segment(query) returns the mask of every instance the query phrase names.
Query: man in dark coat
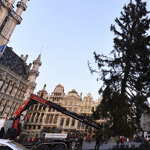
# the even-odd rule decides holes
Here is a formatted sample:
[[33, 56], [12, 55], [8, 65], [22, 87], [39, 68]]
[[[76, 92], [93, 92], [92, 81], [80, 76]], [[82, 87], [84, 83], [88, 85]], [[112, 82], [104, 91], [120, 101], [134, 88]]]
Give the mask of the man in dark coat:
[[95, 150], [99, 150], [100, 137], [100, 135], [99, 133], [96, 137]]

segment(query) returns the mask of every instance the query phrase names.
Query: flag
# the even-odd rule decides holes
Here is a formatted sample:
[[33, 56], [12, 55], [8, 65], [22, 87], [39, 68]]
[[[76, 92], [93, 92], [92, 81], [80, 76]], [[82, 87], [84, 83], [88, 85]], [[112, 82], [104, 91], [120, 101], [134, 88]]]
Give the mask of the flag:
[[5, 48], [6, 44], [5, 44], [1, 46], [0, 47], [0, 53], [4, 53], [3, 52]]

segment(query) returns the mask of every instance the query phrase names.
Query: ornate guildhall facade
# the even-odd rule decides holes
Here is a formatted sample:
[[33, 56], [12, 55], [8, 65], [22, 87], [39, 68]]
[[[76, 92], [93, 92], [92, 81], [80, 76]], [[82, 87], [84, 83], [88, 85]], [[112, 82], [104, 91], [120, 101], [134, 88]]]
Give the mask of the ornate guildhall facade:
[[[25, 126], [24, 129], [24, 134], [29, 136], [32, 137], [36, 134], [40, 134], [41, 129], [46, 128], [47, 133], [48, 132], [57, 132], [68, 133], [68, 132], [75, 136], [80, 133], [81, 135], [81, 133], [85, 136], [87, 136], [87, 134], [92, 132], [92, 129], [86, 125], [80, 122], [53, 109], [43, 105], [39, 104], [35, 104], [34, 106], [30, 107], [29, 111], [30, 115], [29, 120], [26, 120]], [[64, 92], [64, 87], [60, 84], [55, 87], [55, 89], [49, 96], [46, 90], [45, 91], [46, 85], [44, 86], [42, 90], [38, 92], [38, 95], [43, 97], [44, 98], [62, 106], [63, 107], [69, 110], [85, 116], [89, 116], [93, 113], [92, 112], [100, 102], [100, 98], [96, 103], [93, 99], [90, 93], [88, 93], [82, 100], [82, 94], [78, 95], [78, 93], [74, 90], [73, 90], [66, 95]]]

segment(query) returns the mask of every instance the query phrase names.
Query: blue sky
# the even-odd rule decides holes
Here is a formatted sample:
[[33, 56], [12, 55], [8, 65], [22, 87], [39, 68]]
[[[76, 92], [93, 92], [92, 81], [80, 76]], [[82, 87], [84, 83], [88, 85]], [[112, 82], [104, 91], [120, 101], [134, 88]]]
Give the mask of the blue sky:
[[[120, 16], [120, 12], [123, 8], [124, 4], [129, 2], [129, 0], [61, 0], [30, 0], [27, 4], [28, 8], [22, 15], [23, 20], [21, 24], [17, 26], [10, 40], [9, 46], [13, 47], [14, 51], [20, 56], [22, 54], [29, 54], [28, 63], [32, 62], [41, 52], [42, 58], [42, 65], [40, 68], [40, 74], [37, 80], [37, 87], [35, 91], [36, 92], [42, 88], [44, 84], [46, 84], [48, 93], [52, 93], [56, 85], [61, 84], [64, 86], [65, 92], [66, 94], [74, 88], [79, 94], [82, 92], [84, 97], [90, 92], [95, 100], [97, 100], [99, 96], [98, 92], [99, 88], [102, 84], [102, 82], [96, 80], [99, 75], [91, 75], [91, 74], [88, 68], [87, 61], [90, 61], [93, 67], [96, 67], [95, 62], [93, 56], [93, 52], [108, 54], [113, 48], [113, 38], [114, 36], [112, 32], [110, 32], [110, 25], [115, 23], [114, 20], [115, 18]], [[150, 6], [150, 2], [148, 2], [149, 7]]]

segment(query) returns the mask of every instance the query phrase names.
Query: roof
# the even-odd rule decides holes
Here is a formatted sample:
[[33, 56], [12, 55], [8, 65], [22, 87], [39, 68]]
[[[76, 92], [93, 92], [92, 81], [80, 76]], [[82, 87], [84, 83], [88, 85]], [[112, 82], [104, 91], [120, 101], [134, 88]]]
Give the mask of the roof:
[[14, 71], [14, 72], [20, 76], [21, 76], [26, 79], [28, 78], [28, 70], [27, 72], [28, 67], [24, 61], [12, 50], [12, 48], [7, 46], [1, 58], [0, 57], [0, 62], [10, 68], [10, 70]]
[[0, 139], [0, 142], [6, 143], [10, 141], [11, 140], [5, 139]]

